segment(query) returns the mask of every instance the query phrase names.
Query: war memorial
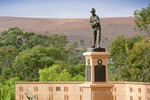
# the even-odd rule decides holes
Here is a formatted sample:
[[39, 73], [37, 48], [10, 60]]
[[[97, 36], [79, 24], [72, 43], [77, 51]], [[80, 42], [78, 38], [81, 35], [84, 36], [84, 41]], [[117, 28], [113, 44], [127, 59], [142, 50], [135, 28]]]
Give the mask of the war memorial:
[[87, 48], [87, 52], [83, 53], [83, 55], [85, 58], [86, 63], [85, 67], [86, 71], [86, 75], [85, 82], [17, 82], [16, 85], [16, 100], [150, 100], [150, 85], [149, 83], [135, 82], [110, 82], [108, 79], [108, 72], [107, 59], [109, 58], [110, 54], [110, 53], [100, 46], [101, 36], [101, 28], [100, 21], [99, 17], [95, 14], [96, 11], [93, 7], [91, 11], [90, 23], [91, 27], [93, 30], [93, 44], [94, 44], [91, 48]]

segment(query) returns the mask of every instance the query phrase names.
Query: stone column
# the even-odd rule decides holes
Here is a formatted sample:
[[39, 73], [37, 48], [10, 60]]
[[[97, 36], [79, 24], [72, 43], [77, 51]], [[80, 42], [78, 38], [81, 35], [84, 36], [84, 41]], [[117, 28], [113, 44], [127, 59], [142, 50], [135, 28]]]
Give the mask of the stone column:
[[110, 52], [86, 52], [82, 55], [84, 55], [86, 59], [86, 81], [85, 83], [81, 85], [83, 89], [83, 100], [113, 100], [112, 91], [113, 84], [110, 84], [108, 81], [108, 73], [107, 64], [107, 60], [110, 54], [108, 53]]

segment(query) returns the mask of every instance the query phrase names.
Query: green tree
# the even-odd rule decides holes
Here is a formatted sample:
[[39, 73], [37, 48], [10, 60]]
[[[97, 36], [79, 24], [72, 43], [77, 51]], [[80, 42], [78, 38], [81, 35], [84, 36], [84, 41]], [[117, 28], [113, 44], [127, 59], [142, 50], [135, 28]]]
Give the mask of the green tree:
[[135, 17], [134, 21], [135, 25], [135, 30], [137, 27], [140, 31], [144, 31], [143, 30], [147, 32], [149, 36], [150, 34], [150, 4], [147, 6], [149, 7], [143, 8], [140, 10], [138, 10], [134, 11], [134, 17]]
[[83, 73], [85, 73], [85, 66], [82, 65], [84, 64], [80, 64], [76, 66], [72, 66], [65, 64], [62, 62], [56, 62], [56, 64], [54, 64], [48, 68], [46, 68], [39, 70], [39, 76], [40, 74], [39, 80], [42, 81], [82, 81], [84, 80], [84, 76]]
[[[129, 67], [129, 63], [125, 62], [130, 59], [128, 57], [135, 54], [133, 52], [133, 47], [134, 49], [136, 44], [141, 42], [143, 39], [143, 37], [139, 36], [134, 36], [130, 38], [127, 39], [122, 36], [120, 36], [116, 38], [111, 44], [110, 49], [111, 57], [110, 57], [112, 60], [112, 64], [109, 64], [109, 72], [110, 76], [109, 74], [110, 77], [108, 78], [112, 78], [109, 80], [122, 81], [132, 81], [131, 78], [130, 74], [127, 72], [129, 72], [129, 68], [132, 68], [131, 66]], [[132, 64], [134, 64], [133, 62]], [[137, 81], [139, 81], [138, 79]]]
[[[5, 67], [10, 69], [11, 71], [12, 69], [12, 63], [14, 62], [15, 58], [18, 54], [19, 53], [16, 47], [12, 46], [2, 46], [4, 47], [0, 47], [0, 76], [2, 73], [2, 69]], [[11, 77], [12, 73], [9, 73], [8, 76], [10, 75]]]
[[127, 56], [126, 46], [127, 40], [124, 36], [119, 36], [113, 41], [112, 42], [109, 48], [110, 48], [111, 59], [113, 59], [114, 63], [114, 65], [117, 67], [125, 65], [124, 64], [124, 62]]
[[75, 76], [72, 78], [72, 81], [85, 81], [85, 77], [83, 77], [83, 76], [79, 74]]
[[72, 77], [70, 73], [65, 69], [63, 70], [62, 70], [58, 77], [58, 81], [72, 81]]
[[19, 54], [16, 58], [14, 62], [13, 67], [14, 76], [20, 77], [21, 80], [28, 81], [37, 81], [39, 77], [38, 73], [39, 69], [44, 69], [42, 68], [48, 67], [55, 63], [55, 61], [60, 60], [64, 59], [63, 58], [61, 51], [59, 49], [52, 47], [36, 46], [31, 49], [27, 49], [20, 53]]
[[62, 49], [66, 46], [67, 42], [68, 44], [67, 37], [63, 35], [54, 34], [48, 35], [44, 35], [36, 34], [32, 32], [25, 32], [20, 29], [16, 27], [15, 28], [11, 28], [6, 31], [0, 33], [0, 46], [14, 46], [20, 50], [21, 51], [25, 50], [26, 49], [31, 48], [35, 46], [40, 45], [47, 47], [51, 47], [51, 46], [61, 49]]
[[59, 65], [55, 65], [54, 63], [54, 65], [48, 68], [40, 69], [39, 72], [40, 78], [39, 76], [39, 81], [44, 81], [42, 82], [49, 81], [58, 81], [58, 79], [60, 71], [59, 72], [60, 66]]
[[14, 46], [19, 49], [19, 47], [20, 49], [22, 45], [28, 41], [30, 37], [34, 35], [36, 33], [28, 32], [24, 32], [18, 28], [16, 26], [15, 28], [11, 28], [7, 30], [9, 31], [5, 31], [0, 34], [0, 38], [1, 42], [0, 40], [0, 46]]
[[74, 77], [78, 75], [82, 75], [80, 76], [85, 77], [85, 62], [82, 62], [78, 64], [74, 66], [73, 65], [69, 71], [72, 75], [72, 77]]
[[37, 34], [33, 35], [32, 37], [30, 37], [28, 41], [22, 45], [21, 49], [23, 50], [29, 48], [31, 48], [35, 46], [40, 45], [47, 47], [55, 47], [61, 50], [65, 47], [68, 42], [67, 39], [67, 37], [63, 35], [52, 34], [50, 35], [42, 35]]
[[140, 42], [135, 44], [132, 51], [130, 56], [128, 57], [127, 58], [126, 62], [125, 62], [127, 66], [128, 73], [126, 73], [130, 76], [128, 80], [133, 81], [139, 81], [146, 82], [150, 82], [150, 72], [149, 74], [150, 70], [150, 38], [148, 37], [149, 38], [145, 38]]
[[0, 99], [3, 100], [15, 100], [15, 82], [20, 80], [19, 79], [19, 78], [14, 77], [16, 78], [11, 78], [5, 82], [5, 83], [0, 85]]

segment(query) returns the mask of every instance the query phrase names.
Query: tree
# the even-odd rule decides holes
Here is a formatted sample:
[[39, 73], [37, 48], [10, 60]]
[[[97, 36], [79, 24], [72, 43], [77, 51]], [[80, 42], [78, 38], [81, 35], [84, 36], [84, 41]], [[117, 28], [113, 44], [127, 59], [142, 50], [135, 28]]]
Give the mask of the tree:
[[[2, 46], [4, 47], [0, 47], [0, 76], [2, 73], [2, 69], [5, 67], [10, 69], [11, 71], [12, 69], [12, 63], [14, 62], [15, 58], [18, 54], [19, 52], [16, 47], [12, 46]], [[12, 75], [12, 73], [9, 73], [8, 76]]]
[[139, 81], [146, 82], [150, 82], [150, 72], [149, 74], [150, 70], [150, 38], [148, 37], [149, 38], [145, 38], [140, 42], [135, 44], [132, 51], [130, 56], [128, 57], [127, 58], [126, 62], [125, 62], [127, 66], [128, 71], [128, 75], [130, 76], [128, 80], [133, 81]]
[[[38, 71], [41, 69], [53, 66], [53, 64], [56, 64], [60, 66], [57, 70], [57, 72], [63, 76], [67, 76], [69, 80], [71, 74], [71, 78], [77, 76], [76, 79], [84, 77], [84, 66], [85, 62], [82, 62], [81, 55], [79, 50], [78, 52], [76, 48], [77, 48], [77, 44], [76, 42], [72, 44], [68, 44], [67, 37], [63, 35], [52, 34], [50, 35], [44, 35], [36, 34], [32, 32], [26, 32], [16, 27], [15, 28], [11, 28], [6, 31], [0, 33], [0, 81], [4, 82], [9, 79], [13, 77], [19, 77], [21, 80], [26, 81], [37, 81], [39, 80], [39, 76]], [[56, 80], [62, 80], [65, 78], [59, 79], [59, 78]], [[86, 50], [82, 50], [81, 52], [83, 52]], [[81, 75], [83, 77], [77, 77]]]
[[65, 47], [68, 42], [67, 39], [67, 37], [63, 35], [52, 34], [50, 35], [42, 35], [37, 34], [33, 35], [32, 37], [30, 37], [28, 41], [22, 45], [21, 49], [23, 50], [29, 48], [31, 48], [35, 46], [39, 45], [47, 47], [55, 47], [61, 50]]
[[[111, 79], [109, 80], [122, 81], [132, 81], [133, 79], [132, 80], [131, 76], [129, 72], [129, 68], [130, 69], [134, 68], [132, 67], [125, 61], [128, 61], [131, 55], [134, 55], [136, 58], [137, 54], [136, 56], [133, 51], [135, 47], [136, 44], [141, 43], [141, 42], [144, 38], [140, 36], [134, 36], [130, 38], [127, 39], [122, 36], [117, 37], [113, 42], [112, 42], [110, 47], [111, 59], [113, 60], [112, 64], [109, 64], [109, 74], [111, 75], [109, 75]], [[135, 70], [133, 69], [134, 71], [138, 71], [135, 69]], [[141, 48], [140, 48], [138, 49], [143, 49]], [[134, 64], [133, 61], [132, 64]], [[138, 80], [137, 80], [135, 81], [140, 81]], [[134, 76], [133, 74], [132, 76]]]
[[83, 77], [83, 76], [79, 74], [75, 76], [72, 78], [72, 81], [85, 81], [85, 77]]
[[5, 82], [5, 83], [0, 85], [0, 100], [15, 100], [15, 82], [20, 80], [18, 79], [20, 78], [14, 77], [16, 78], [11, 78]]
[[61, 49], [62, 49], [66, 46], [67, 42], [68, 44], [67, 37], [63, 35], [54, 34], [48, 35], [44, 35], [36, 34], [32, 32], [25, 32], [20, 29], [16, 27], [15, 28], [11, 28], [7, 30], [9, 31], [5, 31], [0, 34], [0, 46], [14, 46], [21, 51], [25, 50], [26, 49], [31, 48], [35, 46], [40, 45], [47, 47], [51, 47], [51, 46]]
[[140, 10], [138, 10], [134, 11], [134, 17], [135, 17], [134, 21], [135, 25], [135, 29], [137, 29], [137, 27], [140, 31], [144, 31], [143, 30], [147, 32], [149, 36], [150, 34], [150, 4], [147, 6], [149, 7], [143, 8]]
[[52, 65], [58, 60], [62, 60], [63, 58], [63, 57], [60, 50], [56, 48], [52, 47], [51, 47], [36, 46], [31, 49], [27, 49], [20, 53], [19, 54], [16, 58], [13, 65], [13, 70], [14, 76], [19, 77], [20, 77], [21, 80], [28, 81], [38, 81], [39, 77], [38, 73], [39, 69], [42, 69], [48, 67]]
[[44, 81], [42, 82], [51, 81], [58, 81], [58, 79], [60, 71], [59, 72], [60, 66], [58, 65], [54, 65], [48, 68], [40, 69], [39, 72], [40, 78], [39, 76], [39, 81]]
[[81, 64], [80, 64], [76, 66], [71, 66], [67, 64], [65, 64], [62, 62], [56, 62], [56, 64], [54, 64], [48, 68], [46, 68], [39, 70], [39, 76], [40, 74], [39, 80], [41, 81], [45, 81], [43, 82], [48, 81], [83, 81], [85, 79], [84, 74], [85, 76], [84, 72], [85, 74], [85, 66], [84, 66]]
[[114, 65], [117, 67], [125, 65], [124, 64], [124, 60], [125, 60], [127, 55], [126, 46], [127, 41], [125, 37], [123, 36], [119, 36], [113, 41], [112, 42], [109, 48], [110, 48], [111, 59], [113, 59], [114, 63]]
[[62, 70], [58, 77], [58, 81], [72, 81], [72, 77], [71, 74], [66, 70], [68, 69], [63, 69], [65, 70]]
[[21, 47], [24, 43], [28, 41], [31, 36], [35, 35], [35, 33], [29, 32], [24, 32], [18, 28], [16, 26], [15, 28], [11, 28], [7, 30], [9, 31], [5, 31], [0, 34], [0, 38], [1, 42], [0, 40], [0, 46], [14, 46], [19, 49], [20, 47], [21, 49]]

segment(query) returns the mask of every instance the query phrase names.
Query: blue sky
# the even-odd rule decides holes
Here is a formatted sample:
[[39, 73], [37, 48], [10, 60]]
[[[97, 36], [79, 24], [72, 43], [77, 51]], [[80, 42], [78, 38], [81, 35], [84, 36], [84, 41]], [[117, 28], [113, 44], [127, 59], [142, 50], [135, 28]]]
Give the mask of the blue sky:
[[101, 17], [126, 17], [133, 16], [133, 13], [135, 10], [147, 7], [150, 2], [150, 0], [0, 0], [0, 16], [6, 16], [23, 17], [27, 17], [46, 18], [87, 18], [91, 15], [90, 12], [91, 8], [96, 8], [96, 13]]

